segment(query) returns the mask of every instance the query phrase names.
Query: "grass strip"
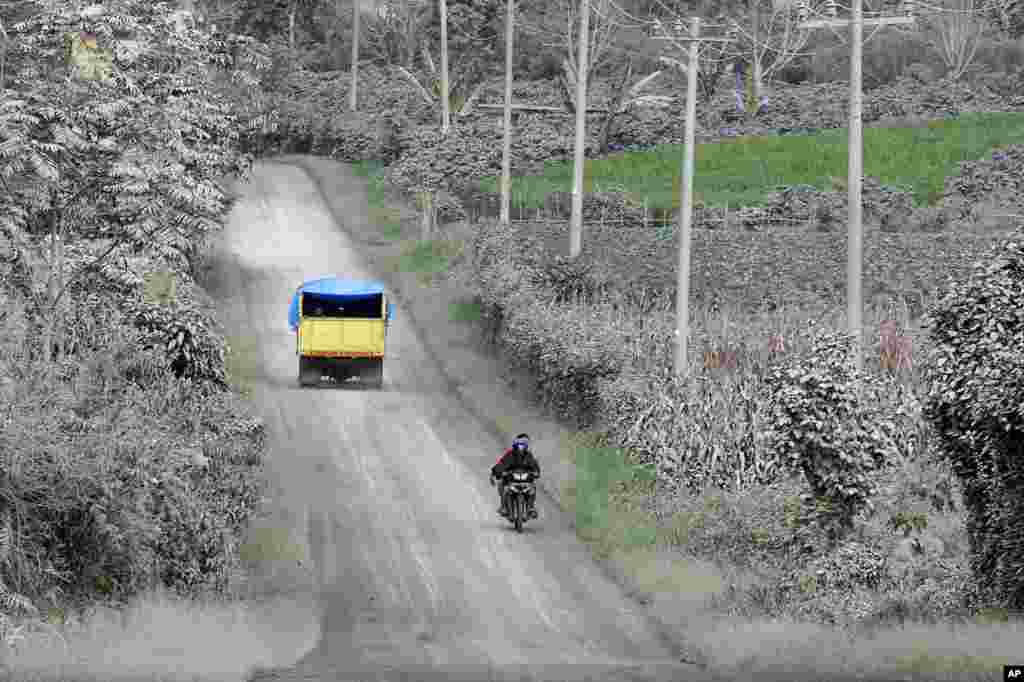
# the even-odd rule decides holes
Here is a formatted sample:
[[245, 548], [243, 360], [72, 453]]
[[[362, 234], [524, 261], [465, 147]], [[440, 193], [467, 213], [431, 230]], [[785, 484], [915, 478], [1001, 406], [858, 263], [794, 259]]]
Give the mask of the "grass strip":
[[[821, 190], [832, 190], [847, 178], [848, 130], [830, 129], [806, 135], [742, 136], [714, 143], [698, 144], [695, 153], [694, 197], [708, 206], [762, 206], [770, 192], [786, 186], [809, 185]], [[1024, 113], [968, 113], [955, 118], [931, 121], [922, 128], [866, 128], [863, 132], [864, 175], [879, 178], [884, 185], [913, 192], [916, 205], [933, 205], [941, 198], [945, 178], [957, 174], [959, 162], [982, 159], [1001, 146], [1024, 143]], [[640, 203], [646, 199], [650, 209], [674, 209], [679, 207], [679, 184], [683, 145], [660, 145], [649, 150], [621, 153], [585, 162], [585, 192], [624, 190]], [[512, 202], [529, 209], [542, 208], [549, 193], [572, 191], [573, 162], [548, 163], [542, 175], [512, 178]], [[499, 178], [490, 176], [479, 183], [483, 191], [497, 193]]]

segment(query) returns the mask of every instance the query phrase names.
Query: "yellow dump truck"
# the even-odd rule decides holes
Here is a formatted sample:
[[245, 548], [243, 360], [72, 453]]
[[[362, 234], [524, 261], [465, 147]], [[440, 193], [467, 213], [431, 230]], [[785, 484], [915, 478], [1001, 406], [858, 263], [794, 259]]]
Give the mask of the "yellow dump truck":
[[326, 376], [340, 384], [356, 377], [360, 384], [378, 388], [382, 386], [386, 335], [395, 310], [393, 304], [387, 301], [383, 285], [377, 282], [352, 280], [330, 277], [306, 282], [296, 290], [289, 311], [289, 323], [296, 336], [296, 350], [299, 360], [299, 383], [303, 386], [317, 386]]

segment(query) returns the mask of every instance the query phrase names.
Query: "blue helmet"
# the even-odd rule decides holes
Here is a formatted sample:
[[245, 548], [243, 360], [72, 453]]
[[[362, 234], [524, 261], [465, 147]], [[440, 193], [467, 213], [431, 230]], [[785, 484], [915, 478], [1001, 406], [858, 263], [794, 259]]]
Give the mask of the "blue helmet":
[[513, 440], [512, 447], [515, 450], [529, 450], [529, 437], [526, 433], [521, 433]]

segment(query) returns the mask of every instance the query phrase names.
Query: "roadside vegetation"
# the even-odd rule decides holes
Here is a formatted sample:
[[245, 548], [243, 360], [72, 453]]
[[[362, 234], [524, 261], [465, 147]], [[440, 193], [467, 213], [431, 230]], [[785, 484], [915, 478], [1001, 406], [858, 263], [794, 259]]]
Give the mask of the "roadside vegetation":
[[[932, 316], [956, 309], [949, 281], [978, 281], [977, 263], [990, 261], [1001, 240], [984, 232], [953, 234], [952, 228], [870, 235], [866, 257], [866, 374], [858, 375], [837, 360], [846, 324], [843, 310], [845, 250], [836, 245], [836, 232], [785, 237], [736, 234], [694, 238], [693, 378], [681, 384], [665, 373], [672, 355], [674, 241], [640, 228], [587, 224], [582, 261], [571, 264], [558, 256], [567, 238], [564, 222], [520, 223], [506, 231], [489, 220], [480, 223], [457, 276], [476, 285], [473, 317], [495, 331], [499, 353], [538, 379], [537, 399], [577, 429], [561, 452], [577, 473], [561, 492], [561, 502], [597, 559], [611, 560], [628, 572], [664, 617], [673, 604], [687, 614], [687, 639], [706, 661], [721, 668], [912, 676], [916, 679], [997, 679], [1003, 665], [1013, 662], [1022, 628], [1019, 608], [979, 580], [966, 522], [973, 507], [935, 419], [936, 357], [953, 361]], [[906, 127], [865, 129], [866, 174], [911, 194], [917, 207], [949, 208], [950, 187], [969, 186], [988, 198], [1005, 190], [999, 179], [1001, 154], [1017, 159], [1023, 120], [1019, 113], [978, 113], [935, 119]], [[730, 139], [700, 147], [696, 180], [704, 204], [758, 205], [780, 186], [809, 185], [834, 192], [845, 175], [845, 130], [833, 129], [812, 135]], [[679, 147], [666, 146], [588, 160], [588, 189], [623, 191], [667, 208], [676, 200]], [[513, 200], [531, 209], [547, 206], [552, 193], [567, 191], [571, 165], [556, 161], [542, 175], [518, 177]], [[845, 451], [850, 457], [839, 480], [817, 479], [816, 458]], [[785, 415], [818, 415], [821, 430], [803, 433]], [[838, 451], [827, 440], [848, 431]], [[781, 389], [799, 397], [786, 407]], [[1006, 218], [994, 222], [1011, 231], [1016, 223]], [[859, 381], [868, 394], [848, 392]]]
[[[1010, 408], [1020, 393], [1020, 249], [993, 237], [988, 227], [1019, 228], [1012, 216], [982, 224], [970, 206], [985, 200], [1012, 214], [1020, 206], [1024, 16], [1008, 9], [977, 52], [980, 69], [937, 68], [935, 28], [865, 46], [865, 118], [917, 117], [922, 123], [865, 128], [865, 175], [912, 196], [915, 210], [945, 211], [865, 239], [866, 372], [858, 373], [844, 363], [842, 215], [814, 217], [820, 234], [710, 233], [694, 238], [693, 375], [685, 383], [671, 377], [674, 237], [639, 226], [586, 225], [582, 260], [564, 260], [565, 222], [475, 225], [473, 243], [426, 239], [393, 208], [394, 196], [434, 192], [441, 222], [466, 218], [464, 195], [495, 188], [501, 135], [488, 113], [460, 116], [446, 139], [437, 132], [437, 17], [410, 7], [368, 20], [357, 113], [346, 113], [350, 17], [325, 3], [198, 4], [208, 21], [245, 33], [173, 32], [168, 10], [125, 1], [87, 25], [68, 3], [47, 3], [7, 22], [0, 117], [3, 190], [2, 431], [2, 634], [9, 651], [25, 646], [19, 635], [67, 640], [104, 606], [119, 609], [151, 588], [212, 602], [237, 596], [242, 565], [272, 556], [297, 560], [291, 541], [270, 529], [243, 546], [241, 530], [255, 513], [264, 434], [239, 397], [252, 387], [255, 349], [221, 332], [202, 284], [203, 256], [232, 203], [217, 180], [244, 175], [253, 157], [306, 152], [352, 162], [369, 180], [372, 218], [398, 247], [393, 269], [418, 273], [424, 286], [446, 273], [472, 284], [475, 301], [450, 308], [451, 318], [491, 329], [498, 353], [539, 380], [537, 398], [575, 432], [563, 447], [577, 474], [561, 498], [597, 558], [617, 561], [639, 581], [663, 616], [690, 617], [687, 637], [717, 669], [811, 668], [847, 672], [908, 672], [930, 679], [986, 679], [1020, 654], [1020, 543], [1019, 464], [1012, 456], [1021, 424]], [[727, 73], [702, 74], [696, 189], [702, 205], [771, 206], [781, 186], [841, 192], [846, 172], [843, 97], [846, 45], [823, 43], [779, 72], [768, 114], [723, 121], [733, 102]], [[676, 207], [680, 120], [635, 106], [588, 136], [587, 191], [620, 192], [665, 212]], [[563, 120], [523, 114], [514, 137], [514, 203], [535, 210], [569, 188], [571, 131]], [[496, 91], [501, 3], [450, 0], [454, 111], [459, 111], [481, 82]], [[566, 95], [562, 56], [524, 32], [515, 98], [557, 105]], [[595, 70], [595, 105], [614, 99], [623, 63], [611, 56]], [[96, 53], [127, 32], [143, 37], [142, 58]], [[768, 130], [812, 126], [815, 135], [764, 135]], [[63, 38], [71, 32], [70, 56], [95, 54], [69, 70]], [[668, 77], [651, 92], [677, 94]], [[655, 60], [637, 58], [635, 69], [657, 69]]]
[[[259, 76], [269, 62], [269, 49], [243, 37], [180, 29], [172, 7], [127, 1], [108, 3], [83, 14], [75, 2], [22, 3], [4, 9], [0, 118], [0, 252], [0, 410], [5, 419], [0, 434], [0, 656], [5, 674], [21, 679], [78, 679], [89, 674], [112, 680], [134, 662], [158, 677], [177, 674], [155, 651], [157, 639], [194, 650], [206, 638], [224, 634], [223, 618], [242, 628], [245, 616], [238, 602], [247, 596], [244, 535], [262, 502], [265, 430], [243, 398], [251, 387], [253, 349], [242, 339], [226, 339], [214, 301], [204, 286], [211, 246], [233, 203], [226, 186], [247, 174], [252, 158], [241, 149], [245, 134], [268, 121], [259, 111]], [[196, 655], [185, 670], [242, 674], [254, 634], [241, 631], [222, 642], [237, 660], [219, 666]], [[144, 622], [152, 629], [150, 644], [127, 635]], [[109, 664], [119, 638], [123, 639], [122, 670]], [[184, 634], [181, 622], [192, 618], [193, 630]]]
[[[796, 670], [940, 680], [995, 679], [1014, 658], [1022, 629], [1018, 606], [996, 597], [975, 579], [967, 522], [970, 504], [937, 430], [924, 411], [936, 379], [930, 360], [945, 351], [926, 312], [948, 309], [948, 277], [969, 281], [999, 242], [994, 236], [909, 231], [868, 237], [865, 290], [871, 301], [865, 317], [867, 399], [846, 392], [856, 376], [828, 355], [847, 327], [843, 310], [845, 252], [831, 233], [798, 236], [712, 235], [694, 241], [693, 378], [682, 385], [662, 371], [672, 363], [674, 243], [646, 229], [587, 224], [583, 259], [574, 265], [557, 256], [567, 237], [564, 223], [521, 223], [505, 231], [489, 220], [482, 223], [457, 276], [477, 285], [473, 317], [495, 331], [500, 354], [538, 379], [538, 399], [578, 431], [564, 443], [562, 455], [575, 466], [575, 478], [561, 490], [561, 502], [597, 559], [612, 561], [628, 573], [663, 617], [671, 619], [673, 606], [685, 614], [687, 641], [705, 661], [721, 669]], [[1018, 149], [1021, 115], [999, 113], [941, 119], [917, 128], [865, 130], [884, 162], [915, 200], [940, 204], [952, 185], [978, 183], [998, 193], [999, 184], [975, 179], [976, 159]], [[834, 158], [819, 152], [811, 163], [811, 137], [792, 136], [722, 141], [728, 163], [717, 178], [739, 177], [737, 193], [717, 195], [722, 202], [757, 204], [775, 184], [813, 184], [824, 190], [844, 174], [844, 130], [818, 133], [837, 142]], [[678, 158], [662, 148], [587, 161], [592, 186], [649, 189], [674, 173]], [[803, 460], [784, 457], [797, 443], [846, 431], [875, 437], [843, 441], [855, 453], [840, 484], [808, 486], [814, 450]], [[789, 415], [821, 415], [821, 435], [785, 436], [780, 389], [805, 391]], [[557, 171], [543, 178], [520, 178], [518, 202], [542, 207], [549, 193], [559, 191]], [[761, 182], [755, 162], [764, 148], [778, 152], [774, 172], [792, 159], [793, 174]]]

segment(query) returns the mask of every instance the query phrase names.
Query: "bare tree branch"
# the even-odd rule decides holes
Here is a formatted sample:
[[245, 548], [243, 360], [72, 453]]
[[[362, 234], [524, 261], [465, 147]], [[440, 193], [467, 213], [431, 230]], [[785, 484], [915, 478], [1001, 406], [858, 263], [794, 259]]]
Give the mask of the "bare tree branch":
[[947, 0], [945, 11], [933, 12], [926, 21], [939, 37], [939, 45], [931, 40], [931, 45], [943, 61], [949, 71], [949, 76], [954, 79], [959, 79], [972, 64], [985, 28], [985, 23], [982, 17], [983, 8], [978, 0]]
[[[407, 70], [404, 67], [396, 65], [395, 68], [409, 80], [413, 84], [414, 84], [427, 104], [433, 104], [435, 103], [434, 99], [417, 79]], [[425, 54], [429, 57], [429, 53], [426, 52], [424, 47]]]

